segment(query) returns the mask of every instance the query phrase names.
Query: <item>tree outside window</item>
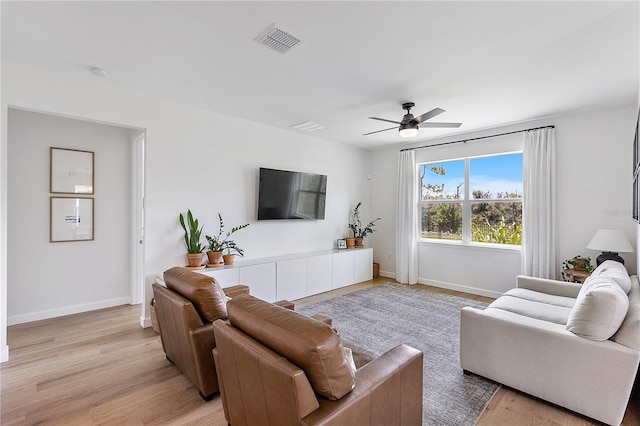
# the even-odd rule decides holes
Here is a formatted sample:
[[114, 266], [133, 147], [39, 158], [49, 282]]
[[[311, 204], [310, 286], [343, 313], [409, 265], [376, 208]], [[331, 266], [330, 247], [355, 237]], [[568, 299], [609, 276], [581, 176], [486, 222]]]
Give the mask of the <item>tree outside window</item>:
[[520, 245], [522, 234], [522, 153], [495, 156], [468, 158], [452, 161], [421, 164], [419, 169], [421, 194], [420, 210], [421, 226], [421, 238], [486, 243]]

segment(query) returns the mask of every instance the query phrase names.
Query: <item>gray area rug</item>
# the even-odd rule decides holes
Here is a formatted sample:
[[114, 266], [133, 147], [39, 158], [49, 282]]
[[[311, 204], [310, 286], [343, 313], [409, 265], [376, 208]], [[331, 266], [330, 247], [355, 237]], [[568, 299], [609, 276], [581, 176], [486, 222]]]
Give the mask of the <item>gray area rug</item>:
[[333, 318], [333, 324], [343, 338], [365, 348], [378, 356], [399, 344], [404, 343], [424, 352], [423, 399], [423, 425], [475, 425], [486, 406], [500, 385], [476, 375], [464, 375], [459, 363], [459, 325], [460, 309], [465, 306], [485, 307], [486, 303], [435, 292], [419, 286], [411, 286], [394, 283], [385, 283], [296, 310], [306, 314], [323, 313]]

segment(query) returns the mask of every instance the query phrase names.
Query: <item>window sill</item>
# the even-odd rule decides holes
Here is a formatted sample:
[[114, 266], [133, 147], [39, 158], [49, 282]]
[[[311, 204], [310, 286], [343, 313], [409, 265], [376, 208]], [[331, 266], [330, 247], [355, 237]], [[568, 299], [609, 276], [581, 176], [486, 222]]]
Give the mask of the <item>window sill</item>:
[[488, 243], [480, 243], [474, 242], [466, 243], [459, 241], [423, 239], [419, 239], [418, 243], [422, 246], [429, 246], [433, 247], [438, 246], [445, 246], [449, 248], [465, 250], [471, 250], [496, 252], [500, 252], [517, 255], [520, 255], [522, 251], [521, 245], [494, 244]]

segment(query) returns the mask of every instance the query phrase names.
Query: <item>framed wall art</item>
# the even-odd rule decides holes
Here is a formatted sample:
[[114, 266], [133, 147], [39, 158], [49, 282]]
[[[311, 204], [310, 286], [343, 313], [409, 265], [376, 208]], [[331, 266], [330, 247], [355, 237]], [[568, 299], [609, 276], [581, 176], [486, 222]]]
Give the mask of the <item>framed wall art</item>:
[[637, 174], [633, 181], [633, 198], [632, 213], [632, 217], [635, 222], [640, 223], [640, 208], [639, 203], [640, 199], [639, 192], [640, 188], [638, 180]]
[[635, 128], [635, 132], [633, 144], [633, 194], [632, 217], [635, 222], [640, 223], [640, 147], [640, 110], [639, 110]]
[[90, 241], [94, 240], [94, 199], [87, 197], [50, 197], [50, 242]]
[[337, 248], [340, 249], [345, 249], [347, 248], [346, 239], [338, 239], [337, 242]]
[[64, 194], [94, 194], [94, 152], [73, 149], [50, 147], [50, 192]]

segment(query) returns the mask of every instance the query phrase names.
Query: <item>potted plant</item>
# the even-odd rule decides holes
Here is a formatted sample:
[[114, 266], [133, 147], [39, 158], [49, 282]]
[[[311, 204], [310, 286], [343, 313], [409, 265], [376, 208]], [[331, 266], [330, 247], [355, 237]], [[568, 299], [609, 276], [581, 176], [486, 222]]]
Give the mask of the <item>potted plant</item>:
[[235, 255], [244, 256], [243, 250], [237, 246], [235, 242], [231, 240], [226, 241], [224, 249], [223, 260], [225, 265], [229, 265], [233, 264]]
[[350, 244], [349, 240], [353, 240], [355, 247], [363, 247], [363, 239], [376, 230], [374, 228], [377, 221], [382, 219], [379, 217], [362, 226], [361, 221], [359, 209], [363, 202], [358, 202], [352, 212], [351, 216], [351, 220], [348, 226], [350, 230], [353, 234], [353, 238], [347, 238], [347, 247], [349, 248]]
[[200, 227], [197, 219], [194, 218], [190, 210], [187, 210], [186, 223], [184, 215], [180, 212], [179, 219], [180, 224], [184, 231], [184, 241], [187, 248], [187, 261], [189, 267], [198, 267], [202, 265], [203, 253], [204, 246], [201, 243], [201, 233], [204, 226]]
[[206, 252], [209, 259], [209, 264], [213, 266], [218, 265], [224, 262], [224, 264], [232, 264], [234, 253], [243, 256], [244, 252], [238, 247], [234, 241], [227, 239], [234, 233], [249, 226], [248, 223], [233, 228], [225, 234], [224, 231], [224, 224], [223, 219], [220, 213], [218, 213], [219, 223], [219, 233], [215, 236], [205, 236], [208, 242], [209, 251]]
[[208, 250], [206, 254], [208, 258], [208, 266], [217, 266], [223, 263], [223, 251], [224, 247], [218, 236], [214, 237], [206, 236], [206, 239], [208, 243]]
[[562, 276], [565, 281], [570, 280], [565, 273], [566, 270], [572, 269], [576, 271], [592, 272], [594, 268], [591, 264], [591, 260], [590, 257], [585, 257], [578, 255], [572, 258], [565, 260], [562, 265]]
[[224, 225], [222, 217], [220, 213], [218, 213], [219, 221], [219, 233], [215, 236], [212, 237], [207, 235], [205, 237], [208, 243], [208, 251], [206, 252], [208, 259], [208, 266], [217, 266], [223, 263], [223, 259], [224, 239], [223, 237]]

